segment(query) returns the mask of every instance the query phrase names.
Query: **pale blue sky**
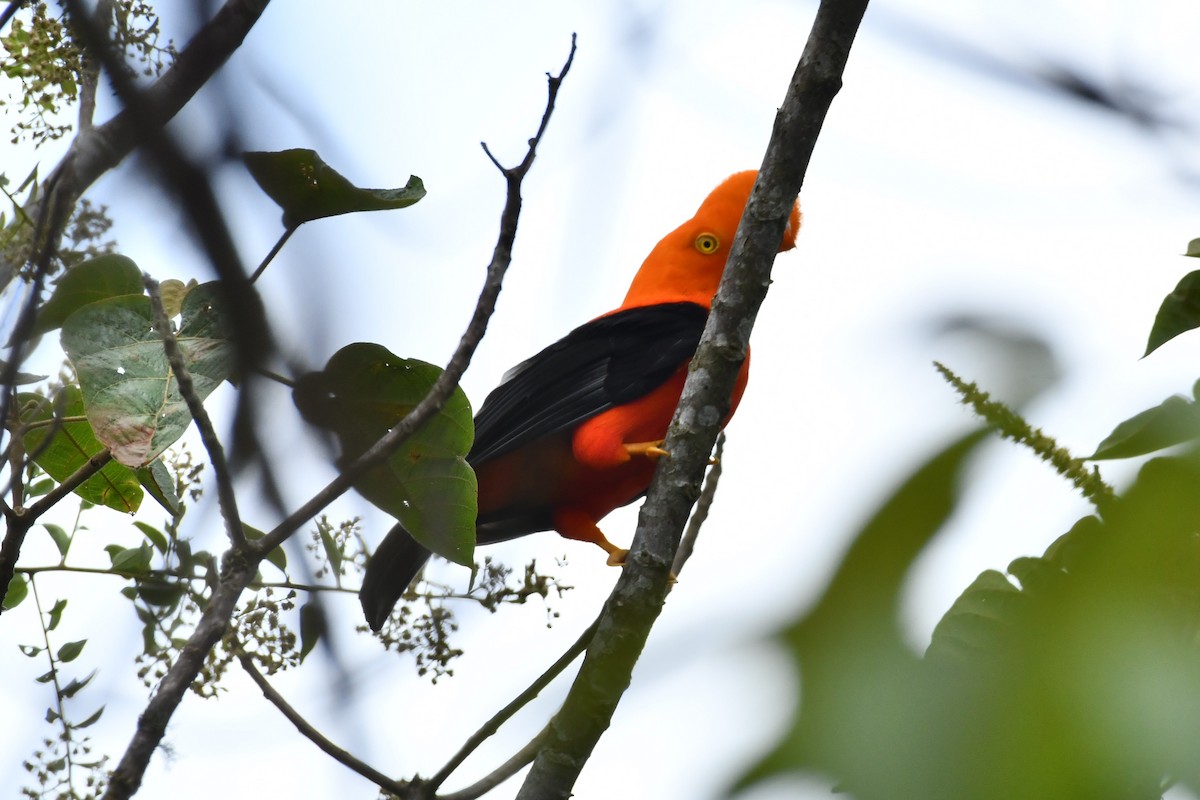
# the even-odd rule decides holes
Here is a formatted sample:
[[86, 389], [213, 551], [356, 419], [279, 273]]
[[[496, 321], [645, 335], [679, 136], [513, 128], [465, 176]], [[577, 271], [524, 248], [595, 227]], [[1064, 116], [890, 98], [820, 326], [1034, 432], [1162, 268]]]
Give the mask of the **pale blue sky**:
[[[1027, 409], [1032, 421], [1083, 454], [1123, 418], [1193, 384], [1200, 337], [1184, 337], [1139, 362], [1158, 302], [1194, 264], [1177, 256], [1200, 231], [1200, 157], [1194, 136], [1159, 137], [1110, 112], [1059, 96], [1018, 73], [1021, 67], [1066, 67], [1109, 87], [1138, 82], [1171, 93], [1156, 107], [1197, 119], [1200, 11], [1184, 2], [943, 3], [895, 0], [870, 8], [801, 195], [805, 220], [796, 251], [781, 257], [755, 334], [753, 379], [730, 433], [722, 490], [698, 549], [666, 607], [623, 704], [577, 787], [577, 797], [711, 797], [779, 731], [794, 700], [763, 635], [815, 597], [850, 534], [906, 468], [972, 422], [929, 365], [936, 358], [1005, 397], [1029, 364], [1010, 365], [978, 343], [932, 334], [941, 319], [966, 313], [988, 316], [1046, 338], [1057, 354], [1064, 379]], [[577, 31], [579, 52], [527, 188], [515, 260], [491, 330], [463, 385], [477, 403], [507, 368], [581, 322], [615, 306], [644, 255], [728, 173], [759, 164], [775, 111], [802, 47], [815, 3], [617, 2], [601, 9], [549, 2], [403, 4], [274, 3], [226, 73], [247, 149], [311, 147], [362, 186], [399, 186], [414, 172], [425, 180], [429, 196], [410, 210], [323, 220], [302, 228], [259, 284], [289, 348], [315, 365], [347, 341], [376, 341], [403, 355], [443, 363], [467, 319], [495, 238], [504, 185], [477, 145], [486, 139], [503, 162], [518, 158], [542, 111], [546, 71], [557, 72]], [[456, 676], [431, 687], [368, 638], [351, 635], [359, 610], [351, 598], [334, 605], [341, 646], [355, 689], [347, 701], [319, 661], [278, 680], [278, 687], [331, 736], [394, 775], [434, 771], [467, 735], [553, 660], [591, 619], [616, 576], [590, 549], [544, 534], [491, 551], [511, 562], [568, 556], [562, 579], [578, 587], [553, 605], [563, 615], [549, 631], [538, 604], [493, 615], [463, 613]], [[221, 702], [185, 701], [169, 732], [175, 755], [155, 758], [143, 796], [206, 799], [218, 775], [230, 798], [259, 796], [374, 797], [367, 785], [302, 741], [239, 675]], [[1042, 550], [1087, 508], [1049, 469], [1003, 443], [982, 457], [961, 515], [921, 559], [911, 582], [905, 625], [920, 648], [941, 613], [978, 572]], [[158, 277], [206, 275], [206, 266], [182, 242], [175, 215], [127, 169], [98, 183], [94, 196], [112, 206], [123, 251]], [[93, 734], [114, 755], [123, 749], [142, 696], [117, 653], [138, 636], [131, 613], [99, 587], [92, 618], [130, 628], [101, 665], [110, 708]], [[256, 263], [277, 236], [277, 211], [232, 165], [218, 179], [247, 264]], [[477, 775], [505, 758], [540, 728], [566, 689], [557, 683], [470, 763]], [[214, 151], [212, 98], [183, 114], [179, 126], [200, 150]], [[330, 471], [291, 457], [280, 464], [298, 501]], [[0, 785], [16, 781], [26, 739], [0, 732]], [[15, 676], [5, 706], [37, 719], [47, 699]], [[633, 509], [613, 514], [603, 526], [613, 540], [628, 543], [636, 520]], [[387, 530], [384, 519], [353, 497], [337, 513], [367, 515], [372, 542]], [[196, 535], [217, 549], [219, 525], [209, 512]], [[23, 640], [5, 615], [0, 648]], [[753, 793], [755, 800], [797, 795], [779, 787]], [[435, 574], [465, 584], [465, 573], [445, 566]], [[818, 780], [804, 797], [829, 796]], [[491, 795], [511, 798], [516, 781]]]

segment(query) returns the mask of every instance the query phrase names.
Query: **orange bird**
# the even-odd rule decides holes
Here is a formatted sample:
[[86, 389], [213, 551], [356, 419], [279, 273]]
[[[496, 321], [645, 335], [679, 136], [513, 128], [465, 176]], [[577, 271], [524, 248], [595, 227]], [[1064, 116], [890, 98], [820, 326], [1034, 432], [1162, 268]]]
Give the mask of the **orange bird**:
[[[606, 514], [645, 495], [662, 445], [727, 260], [729, 250], [756, 176], [754, 170], [731, 175], [706, 198], [694, 216], [658, 242], [637, 273], [620, 307], [589, 322], [509, 371], [475, 416], [476, 439], [467, 458], [478, 477], [477, 543], [488, 544], [551, 529], [570, 539], [593, 542], [608, 552], [608, 564], [621, 565], [628, 551], [613, 545], [596, 525]], [[368, 624], [378, 631], [396, 603], [431, 554], [398, 525], [391, 530], [368, 563], [360, 598]], [[779, 251], [793, 248], [800, 223], [799, 203], [793, 206]], [[736, 409], [748, 379], [749, 354], [738, 376], [727, 421]]]

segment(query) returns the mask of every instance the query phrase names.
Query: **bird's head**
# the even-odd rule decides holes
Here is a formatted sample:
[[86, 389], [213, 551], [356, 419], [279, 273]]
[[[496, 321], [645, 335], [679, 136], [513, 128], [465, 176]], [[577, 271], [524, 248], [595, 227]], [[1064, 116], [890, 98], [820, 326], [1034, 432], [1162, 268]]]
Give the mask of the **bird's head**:
[[[708, 195], [692, 218], [663, 238], [646, 259], [633, 281], [622, 308], [670, 302], [690, 301], [709, 306], [716, 291], [726, 264], [731, 245], [757, 175], [756, 171], [748, 170], [731, 175]], [[801, 219], [798, 200], [792, 206], [779, 249], [780, 252], [793, 248]]]

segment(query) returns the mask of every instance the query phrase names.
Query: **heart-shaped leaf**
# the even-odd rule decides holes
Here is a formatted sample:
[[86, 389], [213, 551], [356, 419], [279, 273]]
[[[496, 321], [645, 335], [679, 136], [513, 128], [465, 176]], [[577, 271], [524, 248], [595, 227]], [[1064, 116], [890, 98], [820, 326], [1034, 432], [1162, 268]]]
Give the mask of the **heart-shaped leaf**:
[[[477, 509], [477, 488], [474, 472], [464, 459], [475, 437], [470, 405], [463, 391], [457, 388], [443, 409], [394, 453], [384, 465], [370, 471], [356, 482], [356, 487], [369, 501], [399, 519], [412, 536], [430, 550], [454, 562], [468, 566], [472, 565]], [[312, 373], [299, 382], [293, 397], [307, 420], [334, 431], [342, 448], [341, 463], [348, 463], [371, 446], [401, 420], [426, 394], [443, 370], [426, 362], [399, 358], [379, 345], [360, 343], [348, 345], [333, 356], [322, 373]]]
[[[37, 394], [23, 393], [17, 396], [19, 418], [23, 424], [30, 425], [22, 440], [26, 450], [46, 473], [59, 482], [72, 475], [92, 457], [102, 452], [106, 448], [97, 438], [86, 416], [80, 387], [69, 385], [62, 389], [53, 401]], [[139, 508], [143, 495], [138, 479], [129, 468], [115, 462], [110, 462], [76, 489], [75, 493], [90, 502], [131, 514]]]
[[[184, 432], [192, 420], [153, 323], [150, 299], [143, 296], [120, 296], [89, 304], [73, 313], [63, 325], [62, 344], [74, 366], [82, 388], [87, 417], [96, 435], [112, 452], [117, 462], [139, 468], [157, 457]], [[195, 287], [184, 297], [177, 340], [199, 397], [203, 399], [230, 375], [235, 352], [215, 282]]]
[[140, 270], [134, 262], [125, 256], [108, 254], [81, 263], [67, 271], [59, 280], [51, 297], [40, 309], [31, 332], [34, 336], [60, 327], [71, 314], [86, 305], [120, 295], [139, 295], [144, 293]]
[[245, 152], [243, 160], [255, 181], [283, 210], [284, 228], [292, 229], [306, 222], [320, 218], [362, 211], [398, 209], [412, 205], [426, 195], [421, 178], [411, 175], [406, 186], [394, 189], [369, 189], [357, 187], [325, 163], [315, 151], [308, 149], [292, 149], [278, 152]]

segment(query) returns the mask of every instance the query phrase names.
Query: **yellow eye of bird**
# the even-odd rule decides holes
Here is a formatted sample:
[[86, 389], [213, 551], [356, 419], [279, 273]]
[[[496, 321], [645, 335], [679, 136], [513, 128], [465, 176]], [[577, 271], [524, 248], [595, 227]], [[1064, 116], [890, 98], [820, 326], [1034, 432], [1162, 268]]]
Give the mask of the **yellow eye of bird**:
[[718, 237], [710, 233], [702, 233], [696, 239], [694, 245], [697, 250], [701, 253], [707, 255], [713, 254], [719, 248], [720, 244]]

